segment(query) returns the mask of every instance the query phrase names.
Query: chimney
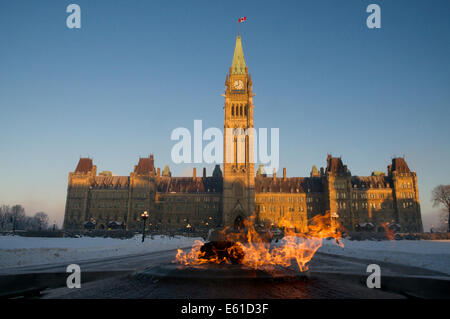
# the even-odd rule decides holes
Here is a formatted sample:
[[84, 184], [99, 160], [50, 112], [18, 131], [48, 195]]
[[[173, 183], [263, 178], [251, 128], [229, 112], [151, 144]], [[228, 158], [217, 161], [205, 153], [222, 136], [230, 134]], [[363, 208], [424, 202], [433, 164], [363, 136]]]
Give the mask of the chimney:
[[194, 166], [193, 171], [193, 179], [196, 179], [196, 169]]
[[273, 180], [276, 181], [276, 171], [274, 167], [273, 172]]
[[160, 177], [160, 168], [157, 168], [157, 177]]
[[287, 178], [286, 175], [286, 168], [283, 168], [283, 179], [285, 182]]
[[206, 178], [206, 167], [204, 167], [203, 170], [203, 178]]

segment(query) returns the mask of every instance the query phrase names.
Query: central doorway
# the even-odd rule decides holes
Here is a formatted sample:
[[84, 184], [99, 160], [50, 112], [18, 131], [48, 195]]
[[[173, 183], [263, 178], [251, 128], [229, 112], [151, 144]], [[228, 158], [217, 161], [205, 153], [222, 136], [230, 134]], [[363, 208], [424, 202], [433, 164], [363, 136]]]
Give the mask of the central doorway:
[[234, 221], [234, 230], [236, 231], [240, 231], [244, 229], [244, 218], [240, 215], [236, 217]]

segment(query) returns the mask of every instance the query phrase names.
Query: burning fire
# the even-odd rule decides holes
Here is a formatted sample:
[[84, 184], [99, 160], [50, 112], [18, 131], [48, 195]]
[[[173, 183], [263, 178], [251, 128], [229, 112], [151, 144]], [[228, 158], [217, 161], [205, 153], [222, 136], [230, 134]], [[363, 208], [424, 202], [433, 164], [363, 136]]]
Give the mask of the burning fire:
[[343, 246], [338, 239], [342, 236], [338, 230], [339, 226], [337, 221], [332, 221], [329, 214], [324, 215], [317, 215], [308, 222], [308, 232], [304, 233], [298, 233], [292, 223], [285, 220], [281, 222], [279, 226], [284, 228], [284, 237], [277, 243], [271, 245], [271, 241], [270, 230], [265, 232], [258, 232], [255, 227], [255, 218], [253, 217], [244, 221], [244, 230], [240, 232], [229, 232], [229, 228], [220, 232], [220, 240], [211, 245], [211, 243], [205, 243], [197, 240], [190, 251], [185, 252], [179, 248], [174, 262], [189, 266], [211, 263], [219, 264], [224, 263], [238, 263], [251, 268], [269, 270], [276, 266], [289, 267], [296, 264], [301, 272], [308, 270], [308, 263], [313, 257], [316, 252], [322, 245], [322, 239], [333, 237], [339, 245]]
[[394, 240], [395, 238], [395, 231], [389, 227], [389, 223], [387, 222], [385, 222], [380, 225], [385, 229], [386, 238], [389, 240]]

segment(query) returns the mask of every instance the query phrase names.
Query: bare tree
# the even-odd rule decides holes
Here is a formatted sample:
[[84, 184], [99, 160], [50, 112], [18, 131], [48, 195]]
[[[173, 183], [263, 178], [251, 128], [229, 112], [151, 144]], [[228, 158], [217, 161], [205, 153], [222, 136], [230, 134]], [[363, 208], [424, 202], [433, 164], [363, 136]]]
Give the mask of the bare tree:
[[2, 205], [1, 207], [0, 205], [0, 228], [2, 231], [6, 228], [8, 224], [8, 220], [10, 213], [10, 207], [6, 205]]
[[23, 225], [22, 224], [25, 218], [25, 212], [24, 208], [20, 205], [14, 205], [11, 209], [11, 220], [12, 224], [13, 232], [18, 228], [22, 228]]
[[447, 213], [446, 212], [447, 217], [446, 219], [447, 227], [447, 231], [450, 232], [450, 185], [438, 185], [433, 189], [432, 193], [432, 197], [433, 207], [438, 207], [443, 206]]
[[14, 232], [17, 230], [39, 230], [48, 229], [49, 225], [49, 219], [48, 215], [44, 212], [38, 212], [33, 215], [35, 216], [27, 216], [25, 213], [25, 209], [20, 205], [15, 205], [11, 207], [7, 205], [0, 205], [0, 230], [11, 230]]

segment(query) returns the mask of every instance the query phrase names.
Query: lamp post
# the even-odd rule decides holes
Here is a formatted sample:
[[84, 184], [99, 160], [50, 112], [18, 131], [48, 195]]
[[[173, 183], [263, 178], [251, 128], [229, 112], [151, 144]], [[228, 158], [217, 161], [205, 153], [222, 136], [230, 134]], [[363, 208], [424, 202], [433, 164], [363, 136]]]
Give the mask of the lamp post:
[[186, 226], [187, 231], [190, 232], [193, 230], [191, 228], [193, 227], [188, 223]]
[[16, 223], [17, 217], [16, 219], [16, 214], [14, 214], [13, 219], [13, 233], [15, 236], [16, 227]]
[[143, 224], [142, 237], [142, 242], [144, 242], [145, 234], [146, 220], [148, 219], [149, 215], [147, 211], [144, 211], [141, 215], [141, 219], [143, 220]]
[[[94, 217], [90, 217], [92, 218], [90, 220], [93, 225], [94, 231], [96, 228], [96, 221]], [[90, 230], [92, 230], [91, 228]]]

